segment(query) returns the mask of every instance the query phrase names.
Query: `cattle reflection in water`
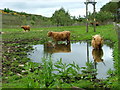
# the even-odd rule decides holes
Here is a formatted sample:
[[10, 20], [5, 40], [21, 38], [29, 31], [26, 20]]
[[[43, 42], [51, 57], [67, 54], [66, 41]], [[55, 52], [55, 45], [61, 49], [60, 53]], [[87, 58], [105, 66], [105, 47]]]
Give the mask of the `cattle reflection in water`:
[[103, 58], [102, 60], [103, 54], [103, 50], [101, 49], [93, 49], [92, 52], [93, 58], [95, 63], [96, 62], [103, 62]]
[[94, 58], [95, 67], [95, 69], [98, 62], [103, 62], [104, 66], [105, 64], [103, 58], [102, 60], [103, 54], [104, 54], [102, 49], [93, 49], [92, 52], [93, 60]]
[[62, 53], [62, 52], [66, 53], [71, 52], [71, 48], [70, 44], [55, 44], [49, 43], [45, 43], [44, 46], [44, 52], [47, 53]]

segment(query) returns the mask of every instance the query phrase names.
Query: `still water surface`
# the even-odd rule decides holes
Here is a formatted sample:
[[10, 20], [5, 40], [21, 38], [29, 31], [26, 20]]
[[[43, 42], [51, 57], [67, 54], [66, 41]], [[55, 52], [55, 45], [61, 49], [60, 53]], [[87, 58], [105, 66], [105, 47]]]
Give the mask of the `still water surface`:
[[85, 67], [86, 66], [86, 62], [95, 62], [96, 64], [95, 66], [97, 70], [97, 74], [98, 73], [96, 77], [100, 79], [105, 79], [107, 76], [107, 71], [110, 69], [114, 70], [113, 63], [113, 58], [112, 54], [113, 50], [108, 44], [104, 44], [101, 50], [97, 50], [93, 49], [91, 45], [90, 46], [90, 42], [85, 42], [81, 41], [83, 42], [72, 43], [68, 45], [64, 44], [55, 45], [54, 49], [53, 47], [47, 47], [47, 45], [43, 45], [41, 44], [37, 45], [33, 45], [34, 50], [33, 51], [28, 53], [29, 54], [28, 57], [32, 60], [30, 61], [40, 63], [42, 62], [41, 58], [46, 57], [46, 58], [50, 56], [52, 57], [53, 62], [55, 62], [61, 58], [62, 58], [63, 63], [73, 63], [73, 61], [81, 67]]

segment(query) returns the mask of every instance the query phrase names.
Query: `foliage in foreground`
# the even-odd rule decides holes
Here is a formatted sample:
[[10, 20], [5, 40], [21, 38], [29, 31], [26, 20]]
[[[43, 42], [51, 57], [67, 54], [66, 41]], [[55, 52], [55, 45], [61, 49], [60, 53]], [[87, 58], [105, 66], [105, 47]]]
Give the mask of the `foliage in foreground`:
[[[27, 62], [23, 68], [25, 69], [23, 74], [19, 75], [15, 75], [11, 77], [12, 76], [7, 77], [9, 78], [8, 82], [14, 83], [12, 84], [4, 84], [6, 88], [7, 87], [17, 87], [17, 88], [22, 86], [24, 89], [24, 87], [27, 88], [68, 88], [75, 87], [84, 88], [88, 88], [93, 87], [92, 84], [94, 83], [90, 82], [95, 79], [95, 72], [97, 71], [91, 68], [90, 70], [90, 65], [91, 67], [92, 63], [87, 63], [87, 67], [83, 67], [81, 68], [73, 62], [74, 63], [70, 64], [62, 63], [62, 59], [61, 59], [55, 63], [53, 63], [51, 58], [47, 59], [43, 58], [42, 61], [43, 62], [39, 64], [31, 62]], [[82, 72], [82, 74], [79, 74], [79, 70], [83, 71]], [[20, 85], [16, 85], [18, 84], [14, 82], [19, 82]], [[28, 73], [27, 75], [25, 74]], [[88, 69], [89, 67], [89, 71]], [[23, 82], [24, 80], [24, 84]], [[12, 86], [9, 86], [10, 85]]]

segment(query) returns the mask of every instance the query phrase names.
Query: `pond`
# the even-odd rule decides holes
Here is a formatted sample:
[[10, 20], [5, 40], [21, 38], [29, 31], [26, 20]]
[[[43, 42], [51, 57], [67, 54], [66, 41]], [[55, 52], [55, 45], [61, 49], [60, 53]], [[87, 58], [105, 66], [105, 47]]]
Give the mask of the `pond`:
[[47, 43], [43, 45], [44, 44], [33, 45], [34, 50], [30, 52], [28, 52], [28, 57], [32, 60], [30, 61], [40, 63], [42, 62], [41, 58], [45, 57], [47, 58], [51, 56], [51, 57], [53, 61], [54, 62], [55, 62], [61, 58], [62, 58], [63, 63], [69, 63], [67, 64], [75, 62], [77, 64], [81, 67], [85, 67], [86, 66], [86, 62], [94, 62], [94, 66], [96, 70], [97, 68], [97, 73], [98, 73], [96, 77], [99, 79], [105, 79], [107, 76], [107, 71], [110, 69], [114, 70], [113, 62], [114, 64], [113, 60], [113, 56], [112, 54], [113, 50], [112, 46], [113, 47], [112, 43], [109, 42], [111, 41], [105, 41], [104, 45], [103, 45], [102, 49], [98, 50], [93, 49], [90, 43], [90, 41], [81, 41], [77, 42], [71, 42], [71, 43], [67, 45], [68, 44], [58, 44], [53, 46], [55, 47], [49, 46], [49, 48]]

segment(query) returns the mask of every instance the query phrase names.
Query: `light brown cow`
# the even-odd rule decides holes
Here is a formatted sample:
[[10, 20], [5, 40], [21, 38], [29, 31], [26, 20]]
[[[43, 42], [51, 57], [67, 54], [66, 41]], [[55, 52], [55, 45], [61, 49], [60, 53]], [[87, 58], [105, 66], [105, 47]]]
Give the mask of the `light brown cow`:
[[28, 31], [26, 30], [30, 31], [30, 26], [29, 25], [25, 25], [20, 27], [24, 29], [24, 31]]
[[104, 40], [103, 39], [100, 35], [94, 35], [92, 38], [92, 39], [91, 43], [94, 49], [101, 49], [101, 48], [103, 45]]
[[57, 43], [59, 41], [66, 41], [67, 39], [67, 43], [70, 43], [70, 31], [65, 31], [61, 32], [48, 32], [47, 36], [48, 34], [48, 37], [52, 37], [53, 40]]

